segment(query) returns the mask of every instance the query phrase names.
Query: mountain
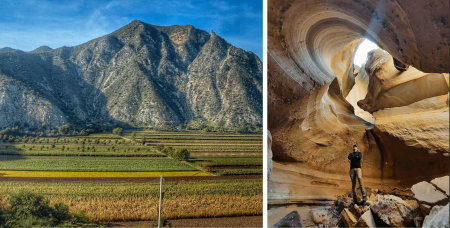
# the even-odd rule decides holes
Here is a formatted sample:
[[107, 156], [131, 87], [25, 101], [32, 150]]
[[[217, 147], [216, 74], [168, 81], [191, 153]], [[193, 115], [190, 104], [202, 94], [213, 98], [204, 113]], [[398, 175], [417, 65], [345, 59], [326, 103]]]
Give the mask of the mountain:
[[156, 26], [136, 20], [112, 33], [77, 46], [54, 49], [44, 46], [30, 52], [25, 52], [13, 49], [0, 49], [0, 129], [18, 127], [32, 131], [52, 130], [64, 125], [80, 129], [88, 125], [104, 126], [147, 127], [168, 124], [190, 124], [206, 122], [223, 126], [262, 125], [262, 62], [255, 54], [235, 47], [213, 32], [209, 33], [191, 26]]

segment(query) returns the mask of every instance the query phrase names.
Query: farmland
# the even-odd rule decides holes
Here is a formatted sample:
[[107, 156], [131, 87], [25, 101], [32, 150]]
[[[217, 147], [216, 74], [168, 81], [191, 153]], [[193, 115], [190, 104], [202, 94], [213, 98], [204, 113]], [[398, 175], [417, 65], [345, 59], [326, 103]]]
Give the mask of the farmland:
[[[157, 214], [159, 190], [159, 176], [163, 175], [166, 179], [164, 186], [163, 216], [169, 220], [180, 219], [249, 216], [262, 216], [262, 135], [191, 132], [175, 132], [129, 131], [119, 135], [107, 133], [73, 137], [15, 137], [0, 143], [0, 206], [6, 210], [8, 197], [12, 193], [22, 191], [42, 194], [49, 199], [51, 204], [60, 203], [67, 204], [72, 212], [80, 210], [86, 213], [90, 221], [102, 224], [120, 221], [150, 221], [155, 219]], [[175, 151], [179, 149], [188, 149], [190, 157], [184, 160], [174, 159], [172, 154], [167, 154], [161, 151]]]

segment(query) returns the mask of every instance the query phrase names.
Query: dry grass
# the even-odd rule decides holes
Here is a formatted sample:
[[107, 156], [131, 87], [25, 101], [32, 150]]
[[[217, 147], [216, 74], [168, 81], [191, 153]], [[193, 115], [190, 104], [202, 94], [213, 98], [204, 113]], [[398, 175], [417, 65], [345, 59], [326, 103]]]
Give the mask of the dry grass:
[[[23, 191], [44, 195], [53, 204], [61, 202], [69, 206], [70, 212], [84, 211], [92, 222], [152, 220], [156, 218], [159, 198], [159, 183], [39, 183], [2, 181], [0, 185], [0, 207], [4, 210], [8, 209], [8, 199], [11, 194]], [[263, 189], [262, 180], [246, 180], [193, 181], [165, 182], [164, 187], [163, 216], [170, 219], [189, 218], [262, 215], [263, 205], [262, 193]]]
[[[203, 196], [187, 196], [173, 197], [164, 200], [163, 207], [162, 216], [169, 218], [167, 219], [186, 218], [223, 217], [227, 216], [239, 216], [262, 215], [262, 195], [247, 196], [225, 195], [220, 195], [216, 196], [210, 195]], [[109, 198], [81, 199], [51, 199], [51, 204], [62, 202], [62, 203], [67, 204], [72, 212], [77, 212], [79, 209], [85, 212], [92, 222], [125, 221], [152, 220], [156, 218], [158, 214], [158, 197], [140, 197], [138, 198], [130, 197], [118, 199]]]

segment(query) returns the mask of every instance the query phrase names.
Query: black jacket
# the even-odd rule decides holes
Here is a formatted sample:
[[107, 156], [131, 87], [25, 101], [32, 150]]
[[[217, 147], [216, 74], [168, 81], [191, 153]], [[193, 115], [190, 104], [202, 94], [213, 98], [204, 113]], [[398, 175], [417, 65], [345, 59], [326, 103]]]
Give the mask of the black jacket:
[[348, 155], [348, 159], [352, 162], [351, 163], [350, 169], [357, 168], [361, 168], [361, 162], [360, 162], [362, 157], [362, 153], [357, 151], [358, 152], [353, 152]]

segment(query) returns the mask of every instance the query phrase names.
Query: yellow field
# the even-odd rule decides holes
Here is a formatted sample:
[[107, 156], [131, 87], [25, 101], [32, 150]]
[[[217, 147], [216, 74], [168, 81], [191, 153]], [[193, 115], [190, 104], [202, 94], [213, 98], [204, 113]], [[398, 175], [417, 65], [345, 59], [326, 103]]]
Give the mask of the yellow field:
[[208, 176], [212, 175], [205, 172], [195, 171], [169, 172], [74, 172], [40, 171], [0, 171], [0, 177], [39, 177], [62, 178], [98, 178], [131, 177], [160, 177], [161, 174], [165, 177], [195, 176]]
[[[262, 194], [251, 196], [215, 195], [193, 196], [181, 196], [164, 199], [162, 209], [162, 215], [168, 219], [191, 218], [202, 218], [240, 216], [249, 216], [262, 215]], [[136, 221], [153, 220], [157, 218], [159, 197], [125, 197], [123, 198], [82, 198], [66, 199], [50, 198], [50, 205], [61, 203], [68, 205], [71, 212], [84, 211], [91, 222], [131, 221]], [[6, 210], [9, 208], [7, 199], [3, 197], [0, 201], [0, 208]]]
[[[99, 182], [86, 183], [80, 182], [32, 182], [10, 181], [0, 181], [0, 210], [5, 211], [10, 210], [9, 200], [13, 194], [24, 191], [36, 194], [40, 194], [50, 201], [50, 205], [61, 203], [68, 205], [70, 212], [84, 211], [92, 222], [133, 221], [152, 220], [157, 218], [160, 186], [158, 182], [137, 183], [133, 182], [115, 182], [111, 183]], [[241, 180], [182, 181], [166, 182], [163, 187], [164, 195], [162, 209], [162, 216], [169, 219], [247, 216], [263, 215], [263, 184], [262, 179], [243, 179]]]

